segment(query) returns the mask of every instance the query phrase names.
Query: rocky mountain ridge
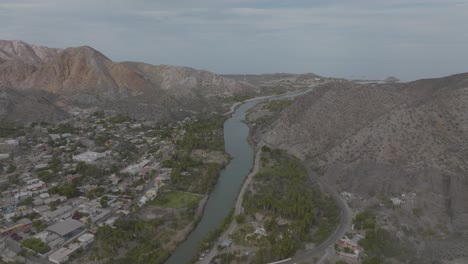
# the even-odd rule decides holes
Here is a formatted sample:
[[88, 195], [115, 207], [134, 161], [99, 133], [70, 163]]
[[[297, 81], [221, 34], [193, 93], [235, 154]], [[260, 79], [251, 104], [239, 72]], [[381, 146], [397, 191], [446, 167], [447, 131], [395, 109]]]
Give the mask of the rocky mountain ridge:
[[[2, 41], [0, 43], [0, 87], [12, 88], [17, 90], [28, 91], [38, 90], [53, 94], [64, 104], [75, 105], [82, 107], [104, 106], [117, 110], [121, 109], [117, 103], [121, 103], [123, 107], [133, 110], [126, 113], [138, 113], [138, 117], [155, 118], [170, 118], [172, 109], [176, 104], [182, 112], [222, 111], [227, 109], [226, 99], [235, 95], [257, 94], [259, 90], [257, 86], [225, 78], [206, 71], [197, 70], [192, 68], [163, 65], [158, 66], [135, 62], [114, 62], [98, 51], [88, 46], [63, 49], [55, 49], [31, 45], [20, 41]], [[164, 111], [155, 113], [148, 109]]]

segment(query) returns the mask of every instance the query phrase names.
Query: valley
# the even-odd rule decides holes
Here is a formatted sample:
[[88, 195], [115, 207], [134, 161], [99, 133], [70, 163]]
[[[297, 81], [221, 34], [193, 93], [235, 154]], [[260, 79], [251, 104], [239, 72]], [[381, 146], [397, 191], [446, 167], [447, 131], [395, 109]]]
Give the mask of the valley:
[[2, 262], [30, 263], [233, 263], [449, 263], [467, 258], [468, 239], [465, 234], [468, 227], [467, 184], [465, 175], [467, 168], [468, 74], [406, 82], [390, 77], [383, 81], [350, 80], [324, 77], [313, 74], [249, 74], [221, 75], [186, 67], [129, 62], [114, 62], [100, 52], [88, 46], [60, 49], [31, 45], [23, 41], [1, 41], [0, 46], [0, 174], [2, 226]]

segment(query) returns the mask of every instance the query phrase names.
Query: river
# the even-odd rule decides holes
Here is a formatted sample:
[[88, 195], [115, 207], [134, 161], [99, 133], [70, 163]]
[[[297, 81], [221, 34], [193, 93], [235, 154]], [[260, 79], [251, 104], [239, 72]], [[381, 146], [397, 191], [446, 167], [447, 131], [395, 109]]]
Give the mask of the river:
[[259, 102], [266, 99], [275, 100], [298, 96], [309, 91], [300, 92], [249, 100], [239, 106], [234, 112], [230, 118], [225, 121], [224, 126], [224, 134], [225, 150], [232, 158], [225, 168], [221, 172], [217, 183], [211, 193], [205, 207], [201, 220], [184, 242], [179, 245], [171, 256], [165, 263], [168, 264], [181, 264], [188, 263], [195, 253], [198, 245], [207, 235], [211, 231], [219, 227], [234, 205], [238, 194], [245, 179], [252, 168], [254, 160], [254, 151], [252, 146], [248, 143], [249, 127], [244, 123], [247, 111]]

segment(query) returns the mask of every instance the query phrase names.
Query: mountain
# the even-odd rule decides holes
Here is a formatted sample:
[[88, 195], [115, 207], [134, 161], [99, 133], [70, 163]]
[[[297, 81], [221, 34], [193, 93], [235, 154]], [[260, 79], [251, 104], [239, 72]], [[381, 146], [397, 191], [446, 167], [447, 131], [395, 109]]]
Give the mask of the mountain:
[[[54, 49], [32, 45], [19, 41], [9, 41], [1, 40], [0, 45], [0, 87], [7, 87], [22, 91], [44, 91], [58, 97], [60, 102], [82, 107], [97, 106], [118, 110], [140, 117], [153, 118], [171, 118], [193, 112], [207, 111], [205, 112], [228, 110], [227, 99], [235, 95], [257, 94], [260, 88], [247, 83], [225, 78], [209, 72], [190, 68], [162, 65], [157, 66], [138, 62], [114, 62], [98, 51], [88, 46], [63, 49]], [[178, 113], [172, 113], [175, 106]]]
[[52, 122], [63, 120], [68, 117], [67, 113], [55, 104], [55, 100], [54, 96], [48, 93], [40, 91], [20, 91], [15, 89], [0, 87], [0, 122], [19, 123], [24, 123], [41, 121]]
[[[431, 239], [445, 238], [468, 231], [468, 148], [468, 73], [443, 78], [422, 80], [406, 83], [380, 84], [359, 84], [348, 82], [336, 82], [320, 86], [313, 91], [296, 100], [273, 121], [257, 131], [258, 135], [267, 142], [285, 149], [307, 160], [322, 175], [321, 179], [341, 192], [348, 192], [358, 197], [353, 203], [358, 208], [377, 208], [388, 223], [387, 227], [396, 235], [407, 238], [413, 235], [418, 238], [416, 243], [421, 243], [430, 229]], [[381, 207], [393, 197], [406, 197], [407, 203], [397, 210]], [[415, 199], [407, 198], [414, 194]]]

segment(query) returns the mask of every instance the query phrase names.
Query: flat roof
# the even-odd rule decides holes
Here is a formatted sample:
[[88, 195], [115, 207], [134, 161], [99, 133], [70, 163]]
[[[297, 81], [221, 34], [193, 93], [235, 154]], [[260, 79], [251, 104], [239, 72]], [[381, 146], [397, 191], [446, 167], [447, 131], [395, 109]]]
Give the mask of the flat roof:
[[74, 219], [68, 218], [68, 219], [58, 222], [53, 225], [48, 227], [47, 230], [51, 232], [53, 232], [61, 236], [63, 236], [75, 230], [84, 226], [84, 224], [79, 221]]
[[83, 242], [90, 241], [88, 240], [94, 239], [94, 235], [90, 234], [91, 233], [86, 233], [82, 235], [78, 238], [78, 241]]

